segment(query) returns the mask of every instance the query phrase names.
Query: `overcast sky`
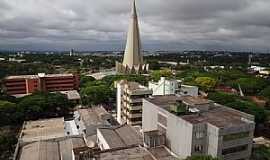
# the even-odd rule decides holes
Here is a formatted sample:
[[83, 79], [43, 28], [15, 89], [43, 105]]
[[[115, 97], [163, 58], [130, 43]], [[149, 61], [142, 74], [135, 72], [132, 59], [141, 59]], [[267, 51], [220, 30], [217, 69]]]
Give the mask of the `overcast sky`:
[[[137, 0], [137, 4], [142, 40], [143, 49], [148, 50], [154, 49], [171, 50], [190, 50], [194, 49], [213, 50], [227, 50], [270, 51], [270, 0]], [[124, 48], [130, 13], [131, 4], [131, 0], [0, 0], [0, 49], [67, 50], [74, 48], [77, 50], [118, 50]]]

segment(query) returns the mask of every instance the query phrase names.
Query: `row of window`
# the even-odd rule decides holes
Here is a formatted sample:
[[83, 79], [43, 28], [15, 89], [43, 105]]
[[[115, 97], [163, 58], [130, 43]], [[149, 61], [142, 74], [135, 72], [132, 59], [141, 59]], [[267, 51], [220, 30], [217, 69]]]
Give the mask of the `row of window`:
[[239, 146], [225, 149], [222, 150], [222, 155], [225, 155], [237, 152], [239, 152], [247, 150], [248, 146], [249, 145], [241, 145], [243, 146]]
[[228, 141], [244, 138], [249, 137], [249, 132], [240, 132], [242, 133], [238, 133], [226, 135], [223, 136], [223, 141]]

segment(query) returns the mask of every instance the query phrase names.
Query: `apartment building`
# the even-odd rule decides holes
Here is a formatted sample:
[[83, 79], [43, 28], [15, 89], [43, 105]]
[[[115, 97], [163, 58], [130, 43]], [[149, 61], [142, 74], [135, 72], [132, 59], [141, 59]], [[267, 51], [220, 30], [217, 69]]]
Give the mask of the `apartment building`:
[[148, 89], [147, 87], [143, 86], [138, 83], [134, 82], [129, 82], [125, 80], [123, 80], [119, 82], [116, 82], [117, 92], [117, 120], [120, 124], [124, 124], [126, 123], [130, 125], [141, 125], [142, 123], [142, 98], [146, 98], [150, 95], [152, 95], [152, 90]]
[[60, 91], [77, 90], [79, 87], [79, 77], [75, 75], [71, 74], [48, 74], [40, 73], [37, 75], [28, 75], [10, 76], [6, 77], [3, 82], [5, 90], [8, 95], [18, 96], [19, 95], [25, 95], [30, 94], [36, 91], [47, 91], [49, 92]]
[[154, 96], [143, 100], [143, 112], [142, 127], [144, 134], [144, 142], [147, 147], [154, 147], [158, 144], [163, 144], [180, 158], [185, 158], [192, 155], [211, 155], [215, 157], [218, 157], [224, 160], [248, 160], [251, 154], [253, 134], [255, 126], [254, 120], [254, 116], [220, 105], [208, 100], [199, 97], [185, 96], [177, 96], [171, 95], [169, 96]]

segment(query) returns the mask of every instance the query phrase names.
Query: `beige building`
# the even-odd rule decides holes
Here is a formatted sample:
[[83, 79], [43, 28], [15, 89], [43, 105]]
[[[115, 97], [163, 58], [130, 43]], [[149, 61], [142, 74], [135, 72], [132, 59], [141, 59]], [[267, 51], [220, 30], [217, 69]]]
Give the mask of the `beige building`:
[[134, 73], [138, 74], [147, 72], [148, 70], [148, 64], [144, 64], [143, 59], [143, 57], [141, 47], [141, 42], [140, 37], [138, 20], [137, 15], [135, 0], [134, 0], [132, 9], [130, 21], [129, 28], [127, 35], [126, 49], [125, 50], [124, 56], [123, 63], [116, 62], [116, 69], [118, 73], [124, 73], [128, 74], [129, 73], [134, 74]]
[[134, 126], [135, 125], [141, 125], [142, 123], [142, 98], [146, 98], [150, 95], [152, 95], [152, 90], [148, 89], [147, 87], [143, 86], [138, 83], [134, 82], [129, 82], [125, 80], [116, 83], [117, 89], [117, 119], [118, 123], [123, 124], [127, 123]]

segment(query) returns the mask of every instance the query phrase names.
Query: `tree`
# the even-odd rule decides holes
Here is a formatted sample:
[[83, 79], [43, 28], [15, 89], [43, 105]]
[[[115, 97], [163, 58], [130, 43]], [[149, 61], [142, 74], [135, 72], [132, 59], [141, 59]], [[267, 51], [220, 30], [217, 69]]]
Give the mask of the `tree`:
[[186, 158], [185, 160], [221, 160], [218, 158], [213, 158], [212, 156], [206, 155], [201, 155], [199, 156], [191, 156]]
[[13, 103], [6, 101], [1, 101], [0, 99], [0, 126], [2, 126], [14, 124], [16, 123], [20, 116], [19, 115], [17, 112], [17, 107], [15, 103]]
[[114, 96], [114, 93], [110, 87], [106, 85], [100, 84], [102, 85], [86, 85], [88, 86], [84, 88], [83, 87], [81, 91], [82, 99], [83, 104], [88, 105], [95, 105], [108, 102], [110, 99], [110, 98]]
[[95, 81], [96, 79], [94, 77], [88, 76], [81, 76], [80, 79], [80, 85], [81, 87], [85, 85], [86, 83]]
[[267, 82], [264, 79], [260, 78], [253, 77], [249, 78], [240, 78], [231, 82], [231, 86], [235, 88], [238, 88], [238, 85], [240, 85], [242, 90], [243, 90], [244, 94], [253, 95], [259, 93], [263, 88], [267, 86]]
[[24, 119], [29, 120], [41, 118], [53, 117], [58, 116], [63, 116], [67, 114], [73, 107], [74, 106], [70, 103], [65, 95], [58, 93], [44, 93], [38, 92], [40, 93], [35, 93], [31, 95], [24, 97], [18, 104], [18, 111], [24, 115]]
[[270, 148], [265, 146], [261, 146], [257, 148], [255, 148], [253, 149], [251, 157], [251, 160], [270, 160]]
[[163, 70], [161, 70], [153, 71], [150, 76], [151, 76], [151, 79], [155, 81], [159, 81], [161, 77], [163, 77], [172, 78], [173, 76], [173, 74], [171, 70], [167, 69]]
[[270, 99], [270, 86], [269, 86], [265, 88], [260, 92], [260, 95], [268, 99], [269, 101]]
[[199, 77], [195, 79], [195, 83], [203, 89], [208, 91], [214, 89], [215, 85], [216, 87], [217, 82], [214, 78], [208, 77]]

